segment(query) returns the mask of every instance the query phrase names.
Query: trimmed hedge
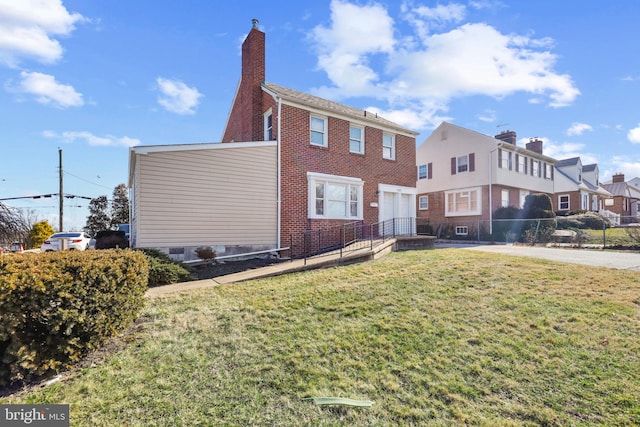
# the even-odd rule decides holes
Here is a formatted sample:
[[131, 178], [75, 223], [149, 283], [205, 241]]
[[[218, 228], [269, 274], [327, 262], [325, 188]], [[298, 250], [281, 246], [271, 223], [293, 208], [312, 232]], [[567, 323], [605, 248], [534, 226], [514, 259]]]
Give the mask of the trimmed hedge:
[[148, 260], [141, 252], [127, 250], [105, 250], [101, 251], [73, 251], [25, 254], [0, 258], [0, 386], [19, 380], [27, 380], [52, 373], [69, 367], [89, 352], [101, 346], [107, 339], [126, 328], [137, 316], [144, 304], [148, 278]]

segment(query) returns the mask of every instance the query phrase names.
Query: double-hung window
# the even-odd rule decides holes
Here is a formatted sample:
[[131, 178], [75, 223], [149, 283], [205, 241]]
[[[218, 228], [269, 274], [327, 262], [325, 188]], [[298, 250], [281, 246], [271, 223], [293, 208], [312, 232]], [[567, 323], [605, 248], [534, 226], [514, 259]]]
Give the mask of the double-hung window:
[[509, 207], [510, 205], [509, 190], [507, 189], [502, 189], [501, 192], [501, 207]]
[[361, 179], [357, 178], [339, 176], [308, 172], [307, 175], [308, 178], [309, 218], [330, 219], [362, 219], [363, 215], [363, 187], [364, 183]]
[[520, 155], [516, 154], [517, 160], [517, 172], [521, 173], [522, 174], [526, 174], [527, 171], [526, 168], [527, 157]]
[[350, 137], [349, 146], [352, 153], [364, 154], [364, 130], [362, 127], [351, 125], [349, 132]]
[[310, 116], [310, 143], [314, 145], [326, 147], [328, 145], [327, 126], [327, 119], [323, 117], [315, 116]]
[[420, 196], [418, 200], [419, 200], [419, 210], [428, 210], [429, 208], [429, 202], [428, 195], [423, 195], [425, 196]]
[[468, 155], [463, 155], [465, 156], [461, 156], [457, 157], [457, 173], [468, 172], [469, 168], [469, 162]]
[[418, 180], [420, 180], [427, 179], [428, 175], [427, 166], [427, 164], [423, 164], [418, 166]]
[[273, 139], [273, 121], [272, 112], [270, 108], [264, 115], [264, 140], [267, 141], [272, 141]]
[[388, 134], [383, 134], [383, 158], [388, 159], [395, 160], [395, 139], [394, 135]]
[[558, 206], [559, 210], [569, 210], [570, 206], [570, 196], [568, 195], [560, 195], [558, 199]]

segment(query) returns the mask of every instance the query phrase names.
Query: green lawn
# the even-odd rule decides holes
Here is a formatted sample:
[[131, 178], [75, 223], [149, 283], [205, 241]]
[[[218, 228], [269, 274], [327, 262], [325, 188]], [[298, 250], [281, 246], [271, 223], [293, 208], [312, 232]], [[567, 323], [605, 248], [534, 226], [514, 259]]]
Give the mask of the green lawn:
[[638, 245], [640, 243], [629, 236], [626, 228], [607, 228], [604, 234], [602, 230], [596, 230], [584, 229], [580, 231], [588, 234], [588, 237], [585, 243], [590, 244], [595, 244], [602, 245], [605, 241], [607, 246], [623, 245], [624, 246]]
[[[383, 259], [366, 263], [284, 276], [151, 299], [139, 323], [123, 337], [126, 347], [96, 366], [75, 371], [60, 382], [27, 395], [0, 400], [4, 403], [70, 403], [72, 426], [248, 426], [281, 426], [515, 425], [640, 425], [640, 273], [451, 249], [392, 253]], [[374, 401], [372, 408], [315, 405], [305, 397], [340, 397]]]

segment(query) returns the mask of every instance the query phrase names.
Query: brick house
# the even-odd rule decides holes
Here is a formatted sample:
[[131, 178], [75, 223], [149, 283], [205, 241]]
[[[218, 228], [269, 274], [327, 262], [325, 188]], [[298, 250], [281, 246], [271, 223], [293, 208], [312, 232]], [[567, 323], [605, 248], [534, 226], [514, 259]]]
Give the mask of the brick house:
[[553, 206], [554, 210], [560, 214], [566, 212], [577, 210], [594, 211], [598, 211], [603, 204], [603, 200], [611, 198], [611, 194], [604, 188], [600, 185], [599, 176], [599, 170], [597, 164], [583, 165], [579, 157], [568, 158], [556, 162], [554, 166], [556, 171], [556, 177], [554, 185], [554, 197], [552, 197]]
[[633, 185], [634, 181], [626, 182], [624, 173], [613, 174], [611, 181], [601, 185], [613, 196], [609, 199], [603, 201], [603, 209], [613, 213], [618, 216], [619, 222], [623, 224], [634, 222], [638, 222], [638, 214], [639, 216], [638, 203], [640, 200], [640, 189]]
[[[161, 205], [150, 192], [151, 187], [161, 185], [164, 199], [180, 198], [182, 206], [189, 206], [185, 193], [190, 186], [188, 177], [199, 173], [210, 185], [198, 193], [198, 203], [226, 214], [215, 218], [190, 216], [188, 208], [178, 216], [191, 219], [186, 227], [190, 237], [180, 244], [186, 260], [193, 247], [212, 244], [221, 255], [287, 247], [294, 237], [308, 231], [350, 223], [371, 224], [394, 218], [415, 218], [415, 195], [416, 133], [370, 112], [350, 107], [265, 81], [265, 35], [255, 24], [242, 44], [242, 67], [240, 79], [220, 143], [202, 145], [190, 144], [179, 148], [157, 147], [153, 153], [144, 147], [131, 148], [129, 185], [132, 189], [132, 233], [138, 246], [155, 247], [171, 252], [177, 240], [161, 236], [174, 228], [177, 213], [150, 212], [147, 207]], [[163, 161], [173, 178], [164, 182], [145, 180], [145, 162], [160, 153], [168, 158]], [[228, 158], [234, 153], [232, 172], [225, 168]], [[212, 230], [212, 224], [223, 221], [225, 230]], [[175, 161], [189, 152], [191, 161]], [[250, 218], [262, 218], [257, 227]], [[195, 228], [212, 232], [196, 233], [191, 231]], [[266, 238], [251, 240], [254, 233]], [[211, 189], [226, 186], [229, 191]], [[265, 188], [264, 194], [260, 190], [261, 180]], [[255, 211], [256, 215], [245, 215]]]
[[527, 195], [534, 193], [544, 193], [551, 196], [554, 191], [554, 159], [542, 154], [542, 140], [533, 139], [523, 148], [516, 145], [516, 132], [506, 131], [493, 137], [448, 123], [443, 121], [418, 147], [416, 156], [417, 164], [418, 218], [428, 218], [431, 224], [454, 224], [456, 234], [464, 235], [482, 227], [491, 233], [493, 212], [498, 208], [511, 206], [521, 208]]

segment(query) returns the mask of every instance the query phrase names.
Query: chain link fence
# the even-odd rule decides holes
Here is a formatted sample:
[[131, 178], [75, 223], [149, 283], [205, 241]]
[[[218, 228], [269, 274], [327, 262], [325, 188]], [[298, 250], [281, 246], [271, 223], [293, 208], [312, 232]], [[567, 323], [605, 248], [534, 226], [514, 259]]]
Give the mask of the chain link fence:
[[487, 220], [452, 220], [438, 223], [430, 222], [427, 227], [423, 226], [419, 233], [433, 235], [442, 240], [466, 242], [484, 242], [533, 244], [549, 244], [561, 246], [595, 247], [602, 248], [640, 248], [640, 217], [621, 217], [614, 224], [608, 217], [595, 213], [586, 213], [572, 216], [558, 216], [554, 218], [526, 219], [495, 219], [491, 221]]

